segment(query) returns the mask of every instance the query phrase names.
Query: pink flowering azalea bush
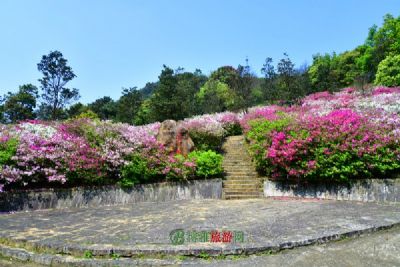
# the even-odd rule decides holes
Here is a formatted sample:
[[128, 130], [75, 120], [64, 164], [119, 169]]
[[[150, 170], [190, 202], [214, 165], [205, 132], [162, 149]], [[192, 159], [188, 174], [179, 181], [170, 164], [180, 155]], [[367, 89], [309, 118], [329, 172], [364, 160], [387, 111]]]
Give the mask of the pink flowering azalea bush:
[[325, 92], [312, 95], [305, 98], [302, 105], [288, 108], [264, 108], [264, 113], [257, 111], [245, 116], [244, 119], [249, 118], [243, 122], [246, 136], [249, 142], [249, 147], [259, 170], [273, 179], [303, 182], [347, 182], [353, 179], [373, 177], [383, 177], [400, 171], [400, 93], [398, 89], [378, 88], [364, 95], [352, 89], [347, 89], [335, 94]]

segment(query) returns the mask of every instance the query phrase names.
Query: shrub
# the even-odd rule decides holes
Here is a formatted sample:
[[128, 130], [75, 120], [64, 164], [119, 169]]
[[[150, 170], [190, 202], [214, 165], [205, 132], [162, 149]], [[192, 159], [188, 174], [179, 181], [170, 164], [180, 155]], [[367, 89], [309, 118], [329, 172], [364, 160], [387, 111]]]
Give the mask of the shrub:
[[87, 110], [81, 113], [76, 116], [75, 115], [75, 119], [85, 119], [98, 120], [99, 118], [97, 114], [91, 110], [89, 110], [91, 109]]
[[0, 137], [0, 169], [1, 171], [3, 165], [14, 165], [15, 161], [11, 159], [15, 156], [17, 150], [18, 144], [18, 140], [15, 138], [10, 138], [7, 136], [3, 136], [5, 137]]
[[376, 77], [374, 83], [378, 85], [393, 86], [399, 86], [400, 84], [400, 55], [389, 55], [379, 63], [378, 68], [376, 73]]
[[196, 164], [191, 159], [187, 159], [181, 155], [166, 155], [162, 149], [154, 150], [146, 150], [141, 153], [136, 153], [131, 156], [128, 164], [123, 167], [122, 166], [120, 186], [129, 187], [139, 183], [146, 183], [160, 181], [164, 180], [177, 181], [187, 180], [193, 178], [196, 170]]
[[225, 134], [225, 136], [230, 136], [241, 135], [243, 132], [242, 128], [240, 124], [241, 123], [232, 123], [224, 126]]
[[255, 160], [256, 165], [257, 169], [261, 172], [265, 172], [267, 162], [265, 160], [266, 148], [270, 145], [271, 141], [269, 136], [272, 131], [281, 131], [290, 123], [291, 119], [282, 113], [281, 118], [275, 117], [275, 120], [267, 120], [262, 118], [251, 120], [247, 122], [250, 128], [246, 135], [246, 137], [249, 142], [249, 149], [251, 154]]
[[189, 132], [189, 134], [194, 143], [197, 150], [205, 150], [220, 151], [221, 149], [224, 138], [224, 136], [220, 135], [216, 135], [212, 133], [205, 132], [193, 130]]
[[124, 187], [130, 187], [136, 184], [149, 182], [153, 180], [157, 177], [157, 171], [154, 169], [149, 169], [149, 164], [148, 160], [139, 154], [135, 154], [131, 156], [130, 163], [122, 167], [121, 174], [121, 178], [120, 185]]
[[194, 151], [190, 153], [188, 157], [196, 162], [196, 176], [201, 177], [208, 178], [217, 176], [222, 174], [223, 172], [222, 164], [223, 156], [214, 152], [214, 151], [209, 150], [207, 151]]
[[352, 179], [370, 177], [374, 175], [382, 176], [400, 170], [400, 149], [398, 145], [398, 137], [393, 133], [394, 125], [371, 122], [368, 118], [348, 109], [339, 109], [322, 116], [299, 116], [288, 124], [285, 119], [272, 122], [255, 122], [247, 135], [249, 139], [254, 141], [254, 148], [260, 150], [255, 153], [256, 164], [268, 175], [275, 179], [280, 179], [302, 182], [348, 182]]
[[187, 159], [183, 156], [179, 154], [176, 154], [178, 155], [168, 157], [168, 161], [166, 161], [166, 165], [164, 169], [162, 170], [162, 174], [164, 174], [167, 180], [175, 181], [186, 180], [193, 178], [194, 178], [195, 173], [196, 169], [196, 165], [194, 161], [191, 159]]

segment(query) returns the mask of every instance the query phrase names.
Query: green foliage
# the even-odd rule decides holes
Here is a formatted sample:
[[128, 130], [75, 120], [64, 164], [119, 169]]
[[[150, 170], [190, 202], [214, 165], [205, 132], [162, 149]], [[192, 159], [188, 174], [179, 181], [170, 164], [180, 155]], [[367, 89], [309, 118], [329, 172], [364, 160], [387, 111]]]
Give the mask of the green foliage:
[[151, 100], [149, 99], [145, 99], [147, 100], [144, 100], [136, 114], [135, 118], [134, 119], [134, 124], [137, 125], [142, 125], [150, 123], [156, 120], [152, 117]]
[[4, 103], [3, 107], [2, 107], [4, 111], [3, 116], [4, 116], [3, 121], [11, 123], [16, 123], [14, 122], [30, 119], [34, 119], [36, 116], [34, 110], [36, 107], [37, 99], [38, 95], [38, 91], [37, 87], [31, 84], [27, 84], [19, 87], [19, 91], [17, 93], [13, 93], [9, 92], [8, 95], [4, 95]]
[[113, 253], [110, 255], [113, 260], [117, 260], [120, 259], [121, 255], [119, 254]]
[[273, 64], [273, 59], [269, 57], [267, 57], [263, 66], [261, 70], [261, 71], [264, 75], [264, 82], [262, 86], [263, 88], [263, 98], [268, 101], [270, 102], [274, 101], [278, 99], [278, 96], [276, 84], [277, 73], [275, 72], [275, 68]]
[[164, 68], [161, 73], [159, 77], [159, 84], [150, 100], [151, 100], [151, 104], [152, 114], [157, 121], [162, 121], [168, 119], [184, 119], [180, 115], [181, 104], [178, 100], [177, 95], [178, 95], [177, 84], [177, 78], [174, 74], [174, 71], [170, 68], [164, 65]]
[[77, 89], [69, 89], [64, 86], [76, 76], [70, 67], [67, 65], [67, 61], [59, 51], [52, 51], [47, 55], [43, 55], [41, 60], [37, 65], [39, 71], [43, 74], [43, 78], [39, 79], [42, 90], [42, 109], [49, 111], [49, 115], [51, 119], [59, 119], [62, 113], [63, 108], [71, 102], [79, 98], [79, 93]]
[[198, 257], [202, 259], [207, 260], [211, 259], [210, 253], [209, 255], [207, 252], [203, 251], [201, 251], [198, 256]]
[[136, 184], [142, 183], [146, 183], [150, 182], [156, 178], [157, 174], [156, 169], [149, 168], [148, 164], [148, 160], [139, 154], [135, 154], [130, 158], [130, 162], [122, 168], [120, 185], [124, 187], [131, 187]]
[[92, 251], [85, 251], [84, 254], [84, 258], [88, 259], [92, 259], [93, 258], [93, 254]]
[[[375, 154], [364, 154], [360, 157], [357, 150], [341, 151], [335, 148], [335, 143], [326, 142], [322, 143], [316, 144], [312, 151], [317, 164], [317, 168], [306, 175], [306, 180], [319, 182], [328, 181], [334, 181], [342, 183], [348, 183], [351, 178], [358, 177], [366, 178], [377, 177], [388, 174], [400, 168], [400, 163], [395, 160], [396, 156], [391, 148], [383, 147], [378, 149]], [[329, 156], [324, 152], [328, 147], [332, 152]], [[304, 162], [304, 166], [306, 169], [306, 162]], [[372, 168], [375, 172], [370, 172]]]
[[79, 114], [74, 118], [79, 119], [89, 119], [94, 120], [99, 119], [98, 115], [94, 112], [91, 110], [89, 109]]
[[[286, 53], [284, 53], [284, 57], [277, 63], [277, 73], [272, 63], [272, 58], [267, 57], [261, 71], [264, 75], [264, 81], [262, 85], [262, 94], [267, 103], [274, 103], [277, 101], [287, 104], [291, 104], [306, 94], [310, 92], [310, 86], [308, 74], [308, 66], [304, 65], [296, 69], [294, 64]], [[256, 101], [260, 103], [260, 100]]]
[[225, 126], [224, 127], [225, 132], [225, 136], [230, 136], [241, 135], [243, 132], [241, 125], [238, 123], [233, 123]]
[[237, 99], [235, 92], [226, 84], [217, 80], [211, 80], [207, 81], [197, 94], [197, 98], [201, 106], [204, 113], [211, 113], [220, 112], [233, 109], [235, 105], [236, 97]]
[[237, 84], [232, 88], [238, 97], [238, 100], [236, 101], [235, 110], [245, 110], [253, 104], [252, 90], [256, 82], [256, 76], [252, 73], [249, 65], [248, 64], [248, 59], [246, 59], [246, 66], [239, 65], [236, 70], [238, 77]]
[[129, 164], [125, 165], [122, 169], [121, 174], [121, 179], [119, 184], [124, 187], [131, 187], [136, 184], [153, 182], [162, 180], [177, 181], [187, 180], [193, 178], [195, 173], [195, 164], [181, 155], [168, 156], [161, 153], [156, 153], [159, 151], [154, 151], [147, 156], [137, 153], [132, 155], [129, 160]]
[[219, 134], [210, 133], [210, 132], [197, 131], [191, 130], [189, 133], [190, 136], [195, 145], [198, 150], [207, 150], [220, 151], [221, 149], [222, 144], [224, 140], [224, 136]]
[[246, 138], [249, 142], [249, 149], [252, 156], [254, 157], [257, 169], [262, 172], [267, 168], [265, 158], [266, 149], [265, 148], [270, 140], [268, 138], [268, 134], [273, 131], [281, 131], [291, 123], [292, 119], [283, 113], [281, 113], [281, 118], [273, 121], [266, 120], [262, 118], [249, 121], [250, 130], [246, 134]]
[[70, 106], [66, 111], [67, 117], [70, 119], [75, 118], [80, 114], [85, 112], [89, 110], [88, 106], [83, 104], [79, 102]]
[[[114, 119], [117, 115], [117, 110], [118, 106], [116, 102], [114, 100], [107, 96], [106, 96], [96, 100], [88, 105], [88, 108], [98, 115], [98, 117], [102, 120], [110, 120]], [[126, 96], [123, 92], [122, 100], [123, 98], [122, 102], [127, 101], [125, 100]], [[126, 92], [127, 89], [124, 89], [124, 92]]]
[[116, 113], [116, 117], [117, 121], [122, 122], [133, 124], [139, 109], [143, 102], [143, 97], [139, 90], [135, 87], [127, 89], [123, 90], [121, 98], [119, 100], [116, 105], [117, 112]]
[[0, 170], [1, 170], [3, 165], [10, 165], [14, 164], [12, 157], [15, 156], [17, 150], [18, 144], [18, 140], [14, 138], [12, 138], [4, 142], [0, 142]]
[[376, 74], [375, 83], [375, 84], [379, 85], [392, 86], [399, 86], [400, 84], [400, 55], [391, 56], [389, 55], [383, 60], [379, 63], [378, 69]]
[[[308, 72], [312, 86], [314, 91], [323, 91], [327, 90], [332, 91], [355, 84], [360, 85], [363, 89], [365, 84], [375, 81], [375, 83], [383, 83], [381, 76], [378, 80], [375, 76], [381, 62], [389, 56], [393, 57], [400, 54], [400, 16], [396, 18], [390, 15], [385, 15], [383, 25], [379, 28], [375, 25], [369, 29], [368, 36], [364, 44], [357, 47], [353, 50], [342, 53], [338, 55], [334, 53], [331, 55], [327, 54], [323, 55], [316, 54], [313, 58], [313, 63]], [[393, 80], [388, 81], [384, 79], [387, 85], [394, 84]], [[382, 76], [390, 76], [386, 74]], [[396, 69], [395, 73], [398, 73]]]
[[195, 161], [196, 163], [196, 175], [197, 177], [201, 177], [208, 178], [217, 176], [222, 174], [223, 170], [222, 165], [223, 156], [214, 152], [214, 151], [209, 150], [207, 151], [195, 151], [191, 152], [188, 156], [188, 158]]
[[159, 77], [158, 85], [155, 89], [153, 94], [150, 99], [150, 103], [149, 107], [152, 121], [162, 121], [168, 119], [180, 120], [198, 113], [199, 109], [196, 100], [196, 95], [202, 85], [205, 83], [206, 78], [198, 69], [194, 73], [184, 72], [180, 72], [184, 69], [179, 69], [175, 71], [165, 65]]

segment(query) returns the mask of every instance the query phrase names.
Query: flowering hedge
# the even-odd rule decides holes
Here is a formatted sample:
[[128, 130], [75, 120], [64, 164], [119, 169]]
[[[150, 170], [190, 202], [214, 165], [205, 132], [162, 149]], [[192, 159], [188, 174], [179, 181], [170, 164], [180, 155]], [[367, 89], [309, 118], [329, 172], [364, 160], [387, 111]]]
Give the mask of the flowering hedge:
[[188, 129], [198, 151], [187, 158], [177, 155], [171, 155], [155, 140], [160, 124], [156, 123], [143, 126], [134, 126], [126, 124], [86, 119], [58, 122], [27, 121], [16, 125], [0, 125], [0, 191], [12, 187], [23, 187], [48, 186], [120, 183], [128, 186], [140, 182], [149, 182], [161, 180], [178, 180], [219, 175], [222, 171], [221, 166], [221, 157], [208, 150], [219, 151], [225, 136], [244, 133], [249, 143], [250, 151], [260, 171], [275, 179], [282, 179], [300, 181], [335, 181], [343, 182], [351, 179], [385, 175], [400, 171], [400, 88], [379, 87], [369, 92], [361, 92], [352, 88], [348, 88], [334, 94], [322, 92], [305, 97], [301, 104], [289, 107], [271, 106], [251, 108], [246, 114], [228, 112], [198, 116], [182, 121], [182, 125]]
[[244, 117], [243, 125], [250, 144], [250, 149], [259, 170], [274, 179], [309, 182], [311, 181], [346, 182], [352, 179], [374, 177], [381, 177], [400, 171], [400, 90], [396, 88], [377, 88], [371, 92], [363, 94], [350, 88], [334, 94], [324, 92], [311, 95], [304, 99], [302, 105], [288, 108], [276, 107], [257, 109]]
[[155, 140], [161, 123], [156, 123], [143, 126], [134, 126], [126, 124], [86, 119], [78, 119], [60, 123], [36, 121], [28, 121], [12, 126], [1, 125], [0, 140], [0, 190], [14, 187], [52, 187], [64, 184], [68, 186], [79, 185], [97, 185], [119, 183], [123, 185], [130, 185], [140, 182], [150, 182], [162, 180], [179, 180], [196, 178], [196, 158], [187, 159], [177, 155], [171, 155]]

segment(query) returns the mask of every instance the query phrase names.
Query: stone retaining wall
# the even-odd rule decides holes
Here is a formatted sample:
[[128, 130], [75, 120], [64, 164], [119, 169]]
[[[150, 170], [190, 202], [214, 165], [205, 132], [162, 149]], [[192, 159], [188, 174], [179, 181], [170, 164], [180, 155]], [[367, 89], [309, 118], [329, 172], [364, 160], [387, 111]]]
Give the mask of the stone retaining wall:
[[222, 196], [222, 179], [213, 179], [211, 180], [196, 180], [183, 183], [158, 183], [154, 184], [138, 185], [130, 189], [123, 189], [117, 186], [89, 187], [80, 187], [68, 189], [50, 189], [26, 191], [4, 192], [0, 193], [0, 212], [37, 210], [53, 208], [57, 209], [79, 207], [93, 207], [135, 203], [140, 202], [161, 202], [173, 200], [192, 199], [220, 199]]
[[367, 180], [363, 180], [355, 181], [351, 186], [341, 185], [302, 185], [290, 184], [267, 180], [264, 183], [264, 197], [291, 197], [314, 198], [338, 200], [360, 201], [365, 202], [389, 202], [400, 203], [400, 179], [369, 179]]

